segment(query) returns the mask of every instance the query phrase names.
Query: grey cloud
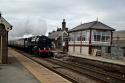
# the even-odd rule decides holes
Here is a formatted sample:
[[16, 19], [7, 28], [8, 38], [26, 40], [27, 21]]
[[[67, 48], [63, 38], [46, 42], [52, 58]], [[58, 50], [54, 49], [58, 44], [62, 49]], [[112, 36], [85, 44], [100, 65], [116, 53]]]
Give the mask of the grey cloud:
[[[61, 25], [62, 19], [65, 18], [67, 22], [67, 26], [70, 28], [72, 28], [76, 26], [82, 22], [82, 23], [95, 20], [98, 16], [99, 20], [109, 25], [109, 26], [113, 26], [113, 28], [120, 29], [124, 29], [125, 26], [124, 21], [125, 23], [124, 17], [125, 19], [125, 9], [124, 11], [125, 5], [125, 1], [123, 0], [85, 0], [1, 0], [0, 7], [0, 11], [2, 11], [4, 17], [5, 17], [14, 25], [15, 25], [19, 24], [14, 21], [18, 20], [18, 22], [21, 22], [23, 20], [19, 20], [22, 18], [25, 19], [34, 17], [38, 19], [39, 18], [47, 21], [47, 32], [52, 31], [53, 29], [55, 30], [57, 26], [60, 27]], [[13, 33], [16, 34], [17, 30], [13, 30]], [[23, 32], [20, 34], [24, 34]], [[19, 29], [22, 30], [24, 29]]]

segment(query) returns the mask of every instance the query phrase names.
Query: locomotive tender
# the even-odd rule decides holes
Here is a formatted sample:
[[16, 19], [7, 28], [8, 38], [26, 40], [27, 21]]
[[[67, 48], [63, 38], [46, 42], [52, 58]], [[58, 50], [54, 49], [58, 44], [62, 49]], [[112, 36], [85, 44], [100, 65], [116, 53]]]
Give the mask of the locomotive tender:
[[22, 50], [23, 50], [32, 54], [35, 56], [46, 57], [53, 57], [52, 46], [51, 39], [46, 36], [42, 35], [43, 36], [35, 36], [27, 38], [24, 38], [16, 40], [12, 40], [8, 42], [8, 44], [10, 47], [14, 47], [19, 49]]

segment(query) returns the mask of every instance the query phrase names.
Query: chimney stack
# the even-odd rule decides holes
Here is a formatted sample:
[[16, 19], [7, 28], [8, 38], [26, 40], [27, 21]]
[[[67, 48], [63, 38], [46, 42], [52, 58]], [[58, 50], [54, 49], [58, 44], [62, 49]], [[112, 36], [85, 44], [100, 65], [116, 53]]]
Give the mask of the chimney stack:
[[0, 11], [0, 18], [2, 14], [1, 13]]
[[64, 31], [66, 27], [66, 23], [64, 18], [62, 24], [62, 30]]

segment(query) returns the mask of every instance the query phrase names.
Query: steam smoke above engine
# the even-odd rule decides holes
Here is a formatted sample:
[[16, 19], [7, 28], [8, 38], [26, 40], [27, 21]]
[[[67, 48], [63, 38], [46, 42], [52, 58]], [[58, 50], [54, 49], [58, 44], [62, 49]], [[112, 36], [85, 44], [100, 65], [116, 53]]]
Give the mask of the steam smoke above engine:
[[41, 19], [42, 18], [34, 17], [30, 17], [28, 18], [20, 18], [16, 19], [11, 22], [13, 26], [12, 32], [11, 30], [9, 33], [9, 40], [11, 40], [23, 37], [29, 37], [33, 35], [45, 35], [45, 34], [47, 30], [47, 26], [46, 21]]

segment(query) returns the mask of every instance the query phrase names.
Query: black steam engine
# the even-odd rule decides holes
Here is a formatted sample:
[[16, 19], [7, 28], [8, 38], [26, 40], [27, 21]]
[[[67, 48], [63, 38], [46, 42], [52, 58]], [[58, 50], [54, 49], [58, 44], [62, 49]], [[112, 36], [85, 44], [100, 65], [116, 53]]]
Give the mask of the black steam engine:
[[30, 53], [34, 56], [47, 57], [52, 57], [53, 56], [52, 47], [51, 39], [47, 37], [42, 35], [43, 36], [35, 36], [27, 38], [17, 39], [19, 40], [13, 40], [8, 42], [9, 46], [17, 48], [21, 50], [23, 50]]

